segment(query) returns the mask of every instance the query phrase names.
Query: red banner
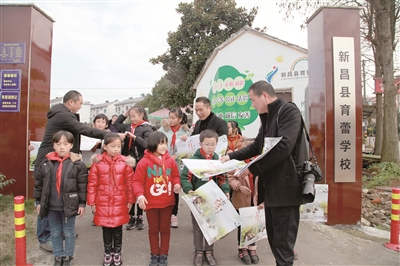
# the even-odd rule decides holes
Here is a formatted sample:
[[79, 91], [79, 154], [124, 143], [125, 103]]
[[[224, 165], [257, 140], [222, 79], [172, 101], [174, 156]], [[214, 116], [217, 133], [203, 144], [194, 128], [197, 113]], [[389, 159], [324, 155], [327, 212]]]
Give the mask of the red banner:
[[[383, 79], [381, 78], [375, 78], [375, 93], [384, 93]], [[396, 87], [400, 86], [400, 77], [396, 78], [395, 79], [395, 85]], [[400, 88], [397, 93], [400, 94]]]

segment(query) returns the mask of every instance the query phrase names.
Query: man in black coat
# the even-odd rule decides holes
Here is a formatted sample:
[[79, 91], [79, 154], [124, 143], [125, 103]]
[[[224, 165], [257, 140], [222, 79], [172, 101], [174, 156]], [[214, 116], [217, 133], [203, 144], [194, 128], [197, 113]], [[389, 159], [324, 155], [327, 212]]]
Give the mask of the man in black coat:
[[196, 135], [201, 133], [205, 129], [212, 129], [216, 131], [219, 136], [228, 135], [228, 129], [227, 122], [222, 119], [218, 117], [213, 113], [210, 100], [206, 97], [202, 96], [197, 98], [195, 102], [195, 112], [199, 119], [195, 124], [194, 131], [193, 129], [192, 135]]
[[[80, 134], [94, 138], [103, 139], [107, 131], [105, 131], [90, 127], [85, 124], [80, 122], [78, 112], [82, 105], [83, 99], [81, 94], [77, 91], [71, 90], [64, 95], [62, 104], [58, 104], [50, 108], [47, 114], [48, 121], [46, 125], [45, 133], [36, 158], [33, 177], [35, 177], [40, 164], [48, 153], [54, 151], [52, 140], [53, 135], [57, 132], [63, 130], [71, 132], [74, 137], [74, 145], [70, 152], [79, 153], [80, 151]], [[37, 237], [40, 244], [39, 248], [52, 253], [52, 248], [50, 240], [50, 226], [46, 217], [37, 221]]]
[[[302, 169], [303, 163], [308, 157], [305, 139], [303, 131], [303, 125], [300, 110], [293, 104], [287, 103], [281, 98], [277, 98], [274, 89], [271, 84], [263, 80], [255, 83], [247, 91], [253, 107], [257, 110], [262, 123], [255, 141], [246, 147], [222, 157], [220, 161], [226, 161], [230, 159], [244, 160], [261, 154], [265, 137], [282, 137], [281, 141], [264, 157], [244, 171], [240, 176], [245, 176], [251, 173], [255, 176], [259, 176], [258, 188], [259, 200], [258, 205], [264, 201], [267, 233], [270, 246], [276, 260], [276, 265], [293, 265], [294, 255], [294, 247], [297, 236], [300, 216], [299, 207], [305, 202], [300, 198], [301, 184], [297, 171]], [[279, 120], [277, 120], [279, 111]]]

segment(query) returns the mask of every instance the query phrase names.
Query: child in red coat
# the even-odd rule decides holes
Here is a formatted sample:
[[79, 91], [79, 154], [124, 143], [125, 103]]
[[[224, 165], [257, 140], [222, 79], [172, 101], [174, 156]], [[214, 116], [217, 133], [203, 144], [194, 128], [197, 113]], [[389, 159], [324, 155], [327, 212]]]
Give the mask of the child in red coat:
[[130, 160], [134, 158], [128, 159], [120, 154], [122, 142], [117, 133], [109, 133], [105, 135], [102, 155], [98, 155], [90, 170], [87, 189], [87, 204], [91, 206], [94, 217], [93, 222], [97, 225], [102, 227], [105, 252], [103, 266], [109, 266], [111, 265], [118, 266], [122, 264], [121, 254], [122, 246], [122, 225], [129, 222], [129, 211], [135, 201], [132, 189], [132, 185], [133, 171]]
[[151, 258], [149, 266], [165, 266], [169, 263], [167, 261], [170, 239], [170, 218], [172, 214], [172, 209], [175, 203], [175, 197], [174, 193], [179, 193], [181, 188], [179, 170], [175, 160], [168, 154], [168, 139], [164, 133], [156, 131], [150, 134], [147, 143], [147, 149], [144, 156], [137, 165], [133, 181], [133, 187], [134, 193], [138, 200], [139, 207], [146, 211], [146, 215], [149, 227], [149, 238], [151, 253]]

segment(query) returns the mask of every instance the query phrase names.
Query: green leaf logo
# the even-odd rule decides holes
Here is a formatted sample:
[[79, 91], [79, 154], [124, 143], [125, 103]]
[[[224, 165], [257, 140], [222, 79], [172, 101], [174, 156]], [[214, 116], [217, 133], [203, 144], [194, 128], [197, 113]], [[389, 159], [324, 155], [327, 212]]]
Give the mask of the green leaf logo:
[[238, 122], [240, 128], [242, 129], [247, 125], [251, 124], [257, 119], [258, 115], [257, 111], [251, 107], [251, 101], [249, 100], [247, 92], [249, 87], [253, 84], [252, 79], [255, 74], [241, 74], [236, 68], [226, 65], [219, 68], [216, 73], [208, 96], [212, 103], [213, 113], [227, 121], [234, 120]]

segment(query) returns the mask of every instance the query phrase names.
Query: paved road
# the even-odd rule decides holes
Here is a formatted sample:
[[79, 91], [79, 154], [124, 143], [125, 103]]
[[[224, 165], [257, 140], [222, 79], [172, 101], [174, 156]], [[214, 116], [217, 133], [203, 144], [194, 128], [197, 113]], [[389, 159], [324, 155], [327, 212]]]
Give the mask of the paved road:
[[[380, 238], [370, 237], [354, 229], [344, 230], [317, 223], [301, 222], [296, 249], [300, 258], [294, 265], [400, 265], [400, 253], [386, 249], [383, 245], [387, 240]], [[91, 225], [92, 214], [87, 207], [85, 216], [77, 220], [76, 228], [79, 235], [76, 244], [74, 265], [102, 265], [103, 253], [102, 231], [100, 227], [95, 227]], [[171, 230], [171, 241], [169, 259], [169, 265], [192, 265], [193, 255], [193, 249], [190, 212], [183, 199], [180, 203], [179, 218], [179, 228]], [[148, 265], [150, 255], [147, 231], [147, 227], [143, 230], [123, 231], [123, 248], [122, 257], [125, 265]], [[215, 256], [219, 265], [243, 265], [237, 256], [236, 230], [215, 243]], [[269, 247], [266, 239], [258, 241], [258, 252], [260, 259], [259, 265], [274, 265], [275, 261]], [[37, 265], [52, 265], [53, 256], [38, 250], [30, 250], [28, 254], [28, 262]]]

